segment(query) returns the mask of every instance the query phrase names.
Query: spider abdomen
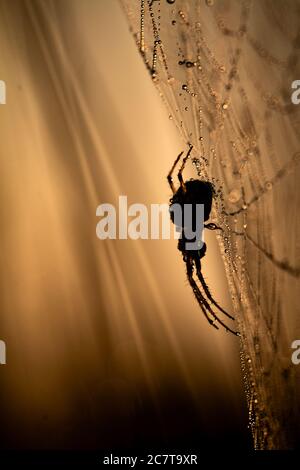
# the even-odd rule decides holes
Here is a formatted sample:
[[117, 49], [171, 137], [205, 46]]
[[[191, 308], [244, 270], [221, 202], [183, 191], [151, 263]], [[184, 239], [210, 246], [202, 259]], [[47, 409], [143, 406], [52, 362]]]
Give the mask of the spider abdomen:
[[[184, 186], [180, 186], [179, 188], [170, 200], [170, 209], [173, 204], [178, 204], [181, 208], [182, 215], [184, 212], [184, 206], [190, 204], [192, 207], [192, 225], [194, 229], [196, 225], [197, 205], [203, 204], [204, 208], [204, 221], [207, 221], [209, 218], [211, 210], [214, 191], [213, 186], [210, 182], [198, 180], [190, 180], [185, 182]], [[173, 223], [177, 222], [176, 223], [177, 227], [183, 228], [183, 221], [180, 225], [180, 220], [174, 220], [174, 211], [170, 210], [170, 216]], [[182, 222], [184, 219], [182, 217]]]

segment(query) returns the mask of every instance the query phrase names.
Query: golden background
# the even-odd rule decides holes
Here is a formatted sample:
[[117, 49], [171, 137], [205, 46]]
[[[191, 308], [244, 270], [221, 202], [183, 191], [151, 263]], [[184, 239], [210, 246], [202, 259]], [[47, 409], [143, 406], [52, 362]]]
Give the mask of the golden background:
[[[166, 176], [176, 156], [182, 149], [178, 137], [138, 55], [121, 8], [116, 0], [39, 0], [0, 0], [1, 79], [7, 84], [7, 104], [0, 107], [1, 149], [1, 337], [7, 344], [7, 364], [0, 369], [1, 447], [83, 448], [158, 443], [185, 443], [206, 436], [209, 442], [225, 444], [234, 439], [247, 446], [247, 414], [241, 380], [237, 339], [210, 327], [201, 313], [185, 278], [185, 268], [174, 240], [102, 240], [96, 238], [96, 207], [105, 201], [117, 205], [118, 195], [127, 195], [129, 204], [136, 202], [147, 204], [168, 202], [170, 194]], [[204, 275], [217, 300], [230, 311], [231, 306], [222, 264], [214, 234], [205, 236], [209, 248], [203, 264]]]

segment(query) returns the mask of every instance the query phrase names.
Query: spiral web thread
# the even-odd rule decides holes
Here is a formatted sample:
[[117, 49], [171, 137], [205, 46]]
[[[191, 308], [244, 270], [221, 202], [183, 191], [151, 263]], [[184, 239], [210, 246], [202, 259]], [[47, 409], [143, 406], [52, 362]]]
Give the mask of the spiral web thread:
[[222, 226], [223, 232], [218, 238], [241, 335], [241, 362], [249, 412], [249, 423], [256, 449], [290, 448], [296, 444], [299, 413], [298, 397], [300, 390], [298, 369], [291, 361], [291, 343], [300, 336], [299, 308], [297, 297], [300, 273], [299, 248], [300, 244], [298, 208], [300, 203], [299, 179], [300, 175], [300, 107], [291, 102], [292, 81], [300, 78], [300, 2], [295, 0], [122, 0], [131, 30], [150, 75], [183, 139], [183, 150], [187, 150], [189, 143], [193, 145], [191, 160], [199, 179], [208, 179], [215, 184], [216, 194], [212, 221]]

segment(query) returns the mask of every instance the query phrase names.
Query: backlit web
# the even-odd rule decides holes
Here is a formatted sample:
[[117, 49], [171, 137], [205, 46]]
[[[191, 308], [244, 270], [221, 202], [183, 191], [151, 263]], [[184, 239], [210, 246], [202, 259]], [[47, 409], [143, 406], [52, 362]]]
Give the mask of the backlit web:
[[152, 79], [168, 109], [169, 117], [177, 127], [183, 141], [183, 149], [187, 151], [189, 144], [193, 145], [190, 164], [194, 165], [195, 177], [212, 181], [217, 189], [212, 220], [224, 229], [218, 236], [241, 338], [241, 361], [249, 411], [249, 421], [256, 449], [293, 447], [297, 434], [299, 407], [297, 401], [300, 391], [297, 367], [291, 363], [291, 343], [300, 337], [299, 304], [298, 300], [300, 269], [299, 249], [300, 239], [298, 209], [300, 205], [300, 107], [291, 102], [292, 82], [300, 78], [300, 1], [292, 0], [121, 0], [139, 50]]

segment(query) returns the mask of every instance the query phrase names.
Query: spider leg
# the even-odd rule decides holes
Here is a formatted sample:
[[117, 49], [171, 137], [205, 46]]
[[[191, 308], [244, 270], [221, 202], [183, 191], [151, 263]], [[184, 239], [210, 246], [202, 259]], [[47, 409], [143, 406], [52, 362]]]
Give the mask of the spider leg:
[[208, 316], [207, 312], [209, 312], [215, 320], [217, 322], [223, 326], [226, 330], [237, 336], [241, 336], [238, 332], [233, 330], [224, 323], [215, 313], [203, 295], [200, 291], [193, 277], [193, 260], [189, 256], [186, 262], [188, 279], [193, 290], [195, 296], [203, 312], [210, 323], [218, 329], [218, 328], [214, 323]]
[[214, 328], [219, 329], [219, 328], [214, 322], [208, 315], [206, 310], [204, 307], [202, 300], [202, 296], [200, 291], [193, 277], [193, 262], [191, 258], [187, 256], [186, 263], [186, 267], [188, 280], [192, 288], [194, 294], [199, 304], [201, 309], [207, 320]]
[[203, 303], [205, 308], [210, 312], [214, 319], [226, 329], [226, 331], [230, 331], [233, 334], [237, 336], [240, 336], [239, 332], [233, 330], [229, 327], [221, 320], [219, 318], [214, 312], [209, 304], [202, 294], [201, 293], [202, 301]]
[[201, 269], [200, 260], [196, 258], [195, 263], [197, 275], [200, 281], [205, 293], [210, 301], [223, 313], [229, 318], [233, 320], [234, 320], [234, 317], [229, 314], [216, 302], [212, 296], [208, 287], [206, 283], [202, 274]]
[[191, 144], [190, 147], [186, 155], [183, 159], [182, 164], [180, 168], [178, 173], [178, 177], [180, 184], [181, 187], [184, 188], [186, 188], [185, 187], [182, 175], [183, 170], [193, 148], [193, 147]]
[[223, 231], [222, 227], [215, 225], [217, 224], [211, 223], [207, 223], [209, 224], [204, 224], [204, 228], [211, 230], [219, 230]]
[[175, 194], [176, 191], [175, 188], [172, 177], [173, 172], [176, 166], [184, 152], [182, 151], [178, 156], [175, 161], [169, 173], [168, 174], [167, 179], [173, 194]]

